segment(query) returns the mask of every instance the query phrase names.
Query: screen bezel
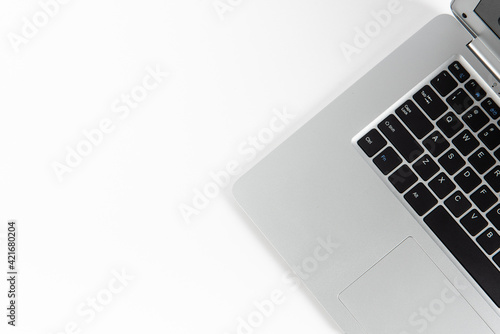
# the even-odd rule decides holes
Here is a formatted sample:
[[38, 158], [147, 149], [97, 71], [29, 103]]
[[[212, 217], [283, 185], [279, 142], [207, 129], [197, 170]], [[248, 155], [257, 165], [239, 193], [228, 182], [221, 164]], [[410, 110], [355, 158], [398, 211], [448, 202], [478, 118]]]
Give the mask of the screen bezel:
[[499, 37], [495, 33], [483, 20], [474, 10], [477, 7], [481, 0], [454, 0], [451, 5], [452, 10], [457, 19], [469, 30], [474, 37], [480, 37], [486, 45], [495, 45], [494, 42], [498, 45]]

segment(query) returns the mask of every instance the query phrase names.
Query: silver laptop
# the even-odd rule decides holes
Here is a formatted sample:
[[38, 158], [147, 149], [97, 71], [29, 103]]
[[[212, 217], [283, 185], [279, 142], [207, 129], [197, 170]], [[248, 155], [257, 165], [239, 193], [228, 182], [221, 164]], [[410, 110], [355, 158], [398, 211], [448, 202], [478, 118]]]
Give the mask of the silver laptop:
[[322, 110], [294, 134], [240, 178], [233, 187], [234, 196], [243, 209], [345, 333], [398, 333], [475, 334], [500, 333], [500, 78], [500, 0], [456, 0], [451, 4], [455, 17], [444, 15], [436, 17], [356, 83]]

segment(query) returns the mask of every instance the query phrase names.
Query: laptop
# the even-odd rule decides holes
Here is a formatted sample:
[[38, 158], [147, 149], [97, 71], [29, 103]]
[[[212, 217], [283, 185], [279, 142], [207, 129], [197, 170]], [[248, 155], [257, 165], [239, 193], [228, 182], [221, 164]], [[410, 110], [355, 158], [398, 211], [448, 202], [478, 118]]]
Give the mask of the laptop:
[[425, 333], [482, 334], [500, 333], [500, 0], [455, 0], [451, 5], [454, 15], [441, 15], [431, 21], [237, 180], [232, 191], [237, 202], [345, 333], [402, 334]]

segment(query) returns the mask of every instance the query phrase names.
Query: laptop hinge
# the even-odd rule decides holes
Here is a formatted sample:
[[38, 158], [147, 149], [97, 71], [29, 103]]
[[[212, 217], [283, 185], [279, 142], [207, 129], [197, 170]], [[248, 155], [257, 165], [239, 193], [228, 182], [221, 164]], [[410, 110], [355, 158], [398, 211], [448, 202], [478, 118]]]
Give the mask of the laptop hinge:
[[500, 81], [500, 71], [497, 69], [500, 69], [500, 61], [497, 56], [493, 54], [489, 48], [484, 44], [480, 38], [474, 38], [467, 46], [476, 56], [483, 64], [496, 79], [496, 80]]

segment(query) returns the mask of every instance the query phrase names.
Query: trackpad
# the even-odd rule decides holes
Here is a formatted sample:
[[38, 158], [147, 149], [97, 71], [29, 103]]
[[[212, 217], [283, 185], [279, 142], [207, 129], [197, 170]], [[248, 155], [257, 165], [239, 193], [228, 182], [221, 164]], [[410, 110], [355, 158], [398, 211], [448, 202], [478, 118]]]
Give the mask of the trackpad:
[[448, 333], [461, 334], [494, 334], [491, 330], [466, 301], [460, 293], [444, 275], [420, 247], [413, 238], [408, 238], [340, 294], [339, 298], [368, 333], [377, 334], [411, 334], [415, 333], [438, 334]]

